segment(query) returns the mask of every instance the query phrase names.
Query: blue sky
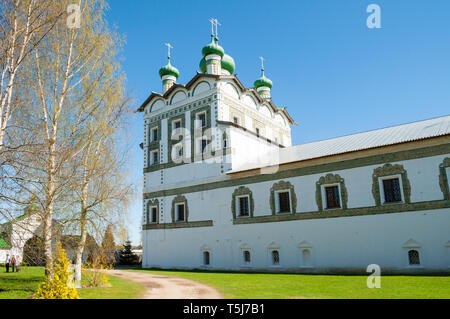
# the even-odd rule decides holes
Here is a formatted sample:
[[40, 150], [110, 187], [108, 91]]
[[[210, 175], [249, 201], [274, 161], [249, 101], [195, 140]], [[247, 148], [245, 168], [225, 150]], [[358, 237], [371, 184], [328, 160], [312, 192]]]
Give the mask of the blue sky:
[[[110, 0], [110, 9], [107, 15], [109, 22], [118, 26], [118, 31], [126, 35], [127, 42], [123, 52], [123, 67], [127, 74], [127, 86], [135, 101], [136, 109], [152, 91], [161, 92], [161, 81], [158, 75], [159, 68], [166, 64], [167, 49], [163, 43], [170, 42], [174, 47], [172, 51], [172, 64], [180, 70], [179, 83], [185, 84], [194, 76], [201, 58], [201, 48], [210, 41], [210, 26], [208, 19], [215, 16], [222, 25], [219, 29], [220, 44], [236, 61], [236, 73], [245, 86], [251, 87], [260, 74], [260, 55], [265, 58], [265, 74], [273, 81], [272, 98], [276, 105], [285, 107], [300, 125], [292, 127], [293, 144], [299, 144], [450, 114], [450, 23], [448, 19], [450, 0], [372, 0], [352, 0], [348, 1], [328, 0], [256, 1], [252, 0], [200, 1]], [[142, 204], [141, 200], [143, 159], [139, 145], [143, 140], [142, 116], [138, 113], [130, 121], [132, 179], [139, 187], [139, 195], [135, 204], [130, 207], [129, 237], [135, 245], [140, 242], [139, 232]], [[365, 23], [369, 14], [365, 9], [373, 2], [381, 7], [381, 29], [369, 29]]]

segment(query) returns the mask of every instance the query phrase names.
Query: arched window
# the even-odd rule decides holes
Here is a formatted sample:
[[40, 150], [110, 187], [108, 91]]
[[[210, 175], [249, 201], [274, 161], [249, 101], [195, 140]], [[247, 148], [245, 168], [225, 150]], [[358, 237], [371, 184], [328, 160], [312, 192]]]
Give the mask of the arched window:
[[250, 251], [246, 250], [244, 250], [243, 253], [244, 262], [246, 263], [250, 263], [251, 259], [250, 255]]
[[272, 261], [273, 265], [279, 265], [280, 260], [279, 255], [279, 251], [277, 250], [273, 250], [272, 253]]
[[304, 249], [302, 252], [303, 266], [311, 266], [311, 251], [308, 249]]
[[210, 253], [208, 251], [204, 251], [203, 254], [203, 261], [204, 265], [209, 265], [210, 263]]
[[409, 250], [408, 252], [409, 264], [412, 265], [420, 265], [420, 261], [419, 252], [416, 250]]

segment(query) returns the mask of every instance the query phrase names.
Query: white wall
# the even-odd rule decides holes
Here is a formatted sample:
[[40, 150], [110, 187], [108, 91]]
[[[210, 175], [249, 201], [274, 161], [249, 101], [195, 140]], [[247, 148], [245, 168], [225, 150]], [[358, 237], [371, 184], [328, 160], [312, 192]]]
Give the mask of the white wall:
[[[202, 268], [201, 247], [207, 245], [211, 250], [211, 268], [224, 269], [242, 269], [241, 245], [246, 244], [251, 250], [251, 267], [257, 269], [275, 269], [280, 268], [294, 270], [301, 266], [301, 249], [297, 247], [303, 240], [312, 244], [312, 267], [318, 271], [329, 270], [333, 268], [341, 268], [364, 271], [368, 265], [374, 263], [381, 266], [382, 271], [405, 270], [414, 269], [407, 265], [407, 251], [402, 245], [411, 239], [419, 243], [422, 268], [448, 271], [450, 266], [447, 256], [448, 249], [445, 245], [449, 238], [450, 213], [447, 209], [434, 211], [412, 212], [405, 214], [385, 214], [377, 216], [368, 216], [320, 219], [259, 224], [182, 229], [164, 230], [152, 230], [144, 241], [145, 257], [143, 267], [184, 268]], [[273, 243], [279, 246], [280, 254], [280, 267], [273, 267], [268, 256], [268, 246]], [[209, 215], [216, 211], [209, 209], [202, 214]]]
[[[184, 194], [188, 201], [189, 211], [189, 221], [213, 220], [213, 227], [144, 231], [144, 267], [189, 268], [197, 268], [202, 266], [201, 247], [207, 247], [211, 253], [211, 267], [221, 269], [240, 269], [242, 262], [242, 252], [240, 247], [244, 244], [251, 248], [253, 269], [266, 269], [269, 265], [268, 248], [270, 244], [280, 247], [280, 269], [299, 270], [301, 249], [297, 247], [302, 241], [306, 241], [312, 245], [313, 270], [324, 271], [336, 268], [361, 270], [371, 263], [376, 263], [386, 270], [410, 270], [407, 266], [407, 249], [402, 246], [411, 239], [420, 245], [419, 250], [423, 269], [445, 271], [450, 270], [449, 248], [445, 246], [450, 240], [450, 209], [336, 218], [318, 219], [239, 225], [233, 225], [231, 209], [232, 194], [238, 186]], [[443, 195], [439, 185], [439, 164], [448, 156], [444, 155], [392, 163], [404, 165], [411, 185], [411, 202], [442, 200]], [[348, 208], [375, 206], [372, 192], [372, 173], [380, 164], [331, 172], [344, 178], [348, 194]], [[307, 212], [318, 211], [315, 196], [317, 180], [328, 173], [323, 173], [282, 179], [290, 182], [294, 185], [297, 198], [297, 212]], [[244, 185], [252, 190], [255, 206], [254, 216], [271, 215], [269, 200], [271, 186], [280, 180]], [[181, 174], [194, 174], [188, 178], [200, 177], [196, 174], [215, 175], [205, 167], [198, 171], [181, 166], [174, 176]], [[170, 209], [173, 196], [167, 196], [165, 200], [165, 222], [170, 222]]]

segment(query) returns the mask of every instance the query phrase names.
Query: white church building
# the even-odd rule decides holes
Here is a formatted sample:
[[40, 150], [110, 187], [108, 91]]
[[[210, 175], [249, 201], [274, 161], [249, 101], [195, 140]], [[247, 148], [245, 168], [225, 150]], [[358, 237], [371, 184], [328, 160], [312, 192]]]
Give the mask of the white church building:
[[275, 106], [271, 96], [272, 82], [263, 73], [252, 88], [245, 87], [233, 73], [235, 66], [233, 60], [218, 43], [217, 32], [211, 36], [211, 42], [203, 48], [199, 72], [185, 85], [175, 83], [180, 73], [170, 62], [170, 44], [168, 64], [160, 69], [162, 94], [153, 92], [137, 111], [143, 113], [144, 127], [143, 256], [142, 266], [147, 268], [194, 269], [336, 273], [363, 273], [369, 264], [380, 265], [382, 273], [450, 273], [450, 116], [443, 117], [300, 145], [292, 146], [290, 125], [296, 124], [285, 108]]

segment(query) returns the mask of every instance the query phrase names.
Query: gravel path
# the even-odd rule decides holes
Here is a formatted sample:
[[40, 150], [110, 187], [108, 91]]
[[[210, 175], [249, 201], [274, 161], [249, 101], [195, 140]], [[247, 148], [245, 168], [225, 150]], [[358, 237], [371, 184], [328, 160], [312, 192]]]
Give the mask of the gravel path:
[[147, 289], [142, 298], [143, 299], [223, 299], [224, 297], [215, 289], [206, 285], [190, 280], [182, 278], [169, 276], [159, 275], [149, 273], [118, 270], [111, 270], [107, 272], [111, 275], [135, 281], [145, 286]]

